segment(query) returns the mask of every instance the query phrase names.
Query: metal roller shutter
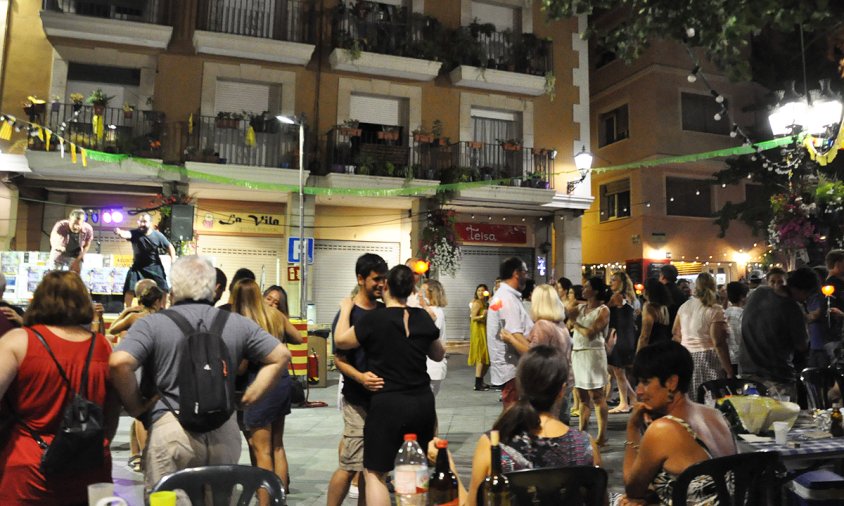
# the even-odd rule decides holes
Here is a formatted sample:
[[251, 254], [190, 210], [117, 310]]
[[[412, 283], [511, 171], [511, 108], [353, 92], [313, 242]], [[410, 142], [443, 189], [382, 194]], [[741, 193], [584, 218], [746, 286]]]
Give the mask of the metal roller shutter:
[[330, 324], [338, 310], [340, 301], [351, 293], [356, 284], [355, 265], [358, 257], [365, 253], [372, 253], [380, 255], [387, 263], [391, 267], [400, 263], [400, 252], [399, 243], [323, 240], [315, 240], [313, 292], [310, 298], [316, 306], [316, 324]]
[[270, 86], [268, 85], [234, 81], [218, 80], [216, 84], [215, 99], [215, 114], [221, 112], [232, 112], [241, 113], [245, 111], [259, 114], [264, 111], [269, 111], [270, 95]]
[[472, 247], [474, 246], [462, 247], [462, 255], [461, 266], [456, 277], [440, 276], [439, 281], [443, 284], [449, 304], [445, 309], [446, 321], [446, 337], [448, 341], [469, 340], [469, 322], [470, 304], [474, 296], [474, 289], [481, 283], [485, 284], [492, 290], [502, 261], [511, 256], [518, 256], [526, 262], [529, 272], [533, 271], [534, 253], [532, 248]]
[[[246, 267], [255, 273], [258, 282], [262, 285], [262, 289], [274, 284], [285, 286], [280, 279], [280, 264], [283, 260], [283, 239], [279, 237], [253, 237], [219, 236], [201, 235], [198, 240], [197, 249], [199, 255], [212, 258], [213, 265], [224, 271], [230, 282], [238, 268]], [[222, 301], [228, 301], [229, 294], [227, 290], [223, 295]]]
[[363, 123], [368, 123], [395, 126], [403, 126], [407, 123], [404, 120], [404, 106], [406, 99], [390, 97], [352, 94], [350, 104], [350, 118], [355, 119]]

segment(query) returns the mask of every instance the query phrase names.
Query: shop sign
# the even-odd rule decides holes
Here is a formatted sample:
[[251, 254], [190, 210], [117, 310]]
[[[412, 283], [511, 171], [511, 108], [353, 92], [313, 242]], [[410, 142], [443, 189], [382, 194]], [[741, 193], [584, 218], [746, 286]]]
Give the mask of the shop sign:
[[235, 233], [269, 235], [283, 235], [285, 219], [283, 214], [268, 214], [257, 212], [249, 212], [205, 211], [197, 210], [194, 227], [198, 233]]
[[527, 226], [474, 223], [456, 223], [455, 228], [460, 239], [465, 243], [488, 243], [527, 244]]

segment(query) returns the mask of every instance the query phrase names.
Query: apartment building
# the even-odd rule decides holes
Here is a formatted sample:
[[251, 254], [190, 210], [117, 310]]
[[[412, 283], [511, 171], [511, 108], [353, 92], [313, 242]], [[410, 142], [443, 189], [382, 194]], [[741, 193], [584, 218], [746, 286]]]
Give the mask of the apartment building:
[[[293, 314], [299, 312], [297, 265], [291, 239], [298, 237], [300, 162], [306, 189], [302, 207], [308, 239], [313, 237], [313, 262], [307, 277], [316, 323], [330, 323], [339, 302], [354, 286], [353, 261], [364, 252], [380, 253], [392, 266], [416, 254], [429, 209], [453, 210], [464, 256], [456, 276], [440, 276], [452, 302], [448, 309], [449, 339], [468, 338], [468, 303], [478, 282], [493, 283], [501, 259], [514, 253], [524, 257], [538, 280], [563, 275], [577, 277], [581, 267], [581, 214], [593, 203], [588, 178], [579, 185], [572, 155], [589, 145], [588, 47], [580, 38], [585, 19], [547, 22], [536, 0], [427, 0], [338, 1], [282, 0], [48, 0], [35, 2], [0, 2], [4, 33], [2, 113], [31, 121], [92, 152], [133, 155], [128, 159], [91, 156], [85, 167], [71, 158], [54, 139], [50, 145], [25, 126], [1, 147], [8, 221], [0, 223], [0, 239], [9, 250], [47, 251], [49, 229], [73, 206], [97, 212], [147, 210], [173, 195], [194, 205], [193, 238], [183, 249], [210, 256], [229, 276], [239, 267], [251, 267], [266, 285], [278, 283], [287, 289]], [[110, 233], [115, 224], [96, 221], [96, 252], [131, 255], [129, 244]], [[83, 99], [97, 89], [108, 99], [101, 109]], [[304, 150], [299, 151], [299, 126], [281, 123], [279, 115], [303, 124]], [[20, 111], [30, 95], [46, 100], [46, 104]]]

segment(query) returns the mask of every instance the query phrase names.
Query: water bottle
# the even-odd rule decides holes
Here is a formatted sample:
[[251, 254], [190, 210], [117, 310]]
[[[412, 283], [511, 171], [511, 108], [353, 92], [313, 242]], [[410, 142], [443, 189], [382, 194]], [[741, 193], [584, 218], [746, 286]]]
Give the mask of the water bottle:
[[403, 443], [398, 452], [395, 460], [394, 477], [393, 483], [398, 506], [426, 506], [428, 487], [428, 470], [426, 454], [417, 441], [416, 434], [405, 434]]

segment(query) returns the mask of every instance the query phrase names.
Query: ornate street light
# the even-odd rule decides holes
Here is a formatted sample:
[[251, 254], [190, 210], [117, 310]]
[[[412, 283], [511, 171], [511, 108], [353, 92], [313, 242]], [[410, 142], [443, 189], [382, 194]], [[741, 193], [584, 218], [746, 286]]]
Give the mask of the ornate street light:
[[567, 192], [572, 193], [577, 185], [584, 181], [590, 172], [593, 160], [593, 154], [586, 150], [586, 146], [583, 144], [581, 151], [574, 156], [575, 165], [581, 176], [579, 180], [567, 182]]

